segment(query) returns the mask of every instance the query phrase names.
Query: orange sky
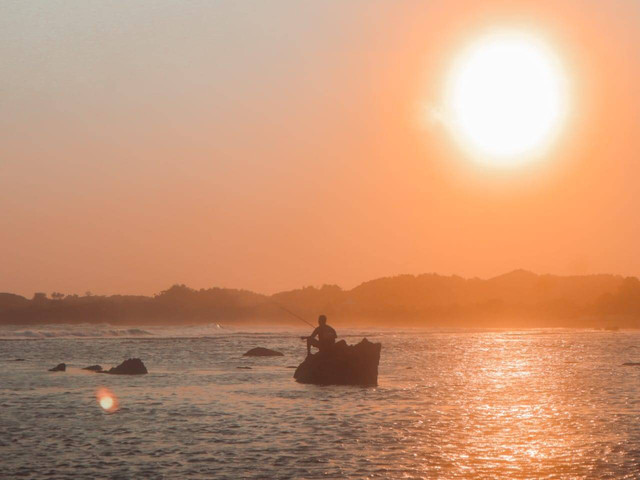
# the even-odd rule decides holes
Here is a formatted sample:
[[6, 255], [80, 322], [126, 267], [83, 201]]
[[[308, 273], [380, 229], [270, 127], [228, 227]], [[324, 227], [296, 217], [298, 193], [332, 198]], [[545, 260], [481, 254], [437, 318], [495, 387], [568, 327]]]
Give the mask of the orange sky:
[[[543, 273], [600, 273], [640, 274], [638, 206], [640, 164], [640, 4], [634, 0], [572, 1], [292, 2], [257, 2], [13, 2], [0, 6], [0, 51], [3, 61], [0, 91], [0, 290], [30, 295], [35, 291], [151, 294], [179, 282], [196, 288], [217, 286], [246, 288], [266, 293], [308, 285], [335, 283], [347, 288], [371, 278], [402, 273], [433, 272], [487, 277], [520, 267]], [[570, 118], [563, 135], [545, 157], [522, 168], [503, 171], [480, 166], [462, 152], [442, 125], [419, 120], [442, 102], [444, 76], [456, 53], [486, 29], [503, 26], [530, 29], [544, 36], [561, 59], [570, 79], [572, 95]]]

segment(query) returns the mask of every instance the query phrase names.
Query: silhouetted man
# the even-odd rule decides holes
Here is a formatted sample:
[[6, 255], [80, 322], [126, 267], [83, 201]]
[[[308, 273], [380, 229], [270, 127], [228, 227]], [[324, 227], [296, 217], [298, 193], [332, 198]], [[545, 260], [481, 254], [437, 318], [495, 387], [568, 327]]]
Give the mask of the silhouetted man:
[[336, 330], [326, 324], [327, 319], [325, 315], [320, 315], [318, 319], [318, 325], [319, 325], [307, 339], [307, 346], [308, 356], [311, 352], [311, 346], [317, 347], [321, 352], [331, 348], [335, 343], [337, 336]]

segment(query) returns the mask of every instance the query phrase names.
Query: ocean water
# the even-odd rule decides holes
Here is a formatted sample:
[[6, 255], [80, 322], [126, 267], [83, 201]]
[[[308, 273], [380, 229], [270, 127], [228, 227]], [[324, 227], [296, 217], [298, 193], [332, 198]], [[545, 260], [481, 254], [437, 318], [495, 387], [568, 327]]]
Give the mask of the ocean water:
[[[640, 362], [640, 333], [627, 331], [613, 332], [574, 330], [337, 330], [351, 344], [364, 337], [383, 343], [378, 388], [324, 387], [296, 384], [292, 370], [304, 357], [303, 330], [280, 329], [256, 331], [208, 326], [177, 328], [130, 328], [64, 325], [26, 328], [0, 327], [0, 478], [169, 478], [446, 478], [640, 478], [640, 367], [621, 365], [626, 362]], [[130, 357], [142, 357], [151, 374], [133, 377], [100, 375], [79, 369], [97, 363], [109, 368]], [[114, 413], [105, 412], [96, 401], [96, 390], [105, 387], [112, 391], [120, 406]], [[283, 351], [285, 357], [247, 358], [241, 354], [258, 345]], [[68, 363], [66, 373], [51, 373], [46, 370], [60, 362]]]

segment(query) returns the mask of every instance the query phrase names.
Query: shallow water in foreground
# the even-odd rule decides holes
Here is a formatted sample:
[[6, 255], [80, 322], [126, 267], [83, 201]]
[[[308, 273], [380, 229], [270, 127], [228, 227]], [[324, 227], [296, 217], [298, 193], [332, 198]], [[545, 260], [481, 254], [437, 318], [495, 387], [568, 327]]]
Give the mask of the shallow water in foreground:
[[[624, 367], [623, 362], [640, 361], [640, 334], [635, 332], [602, 332], [571, 330], [484, 331], [480, 330], [396, 330], [340, 331], [352, 344], [364, 336], [383, 343], [378, 388], [322, 387], [296, 384], [292, 379], [293, 369], [304, 357], [304, 346], [297, 336], [303, 331], [254, 332], [208, 328], [112, 332], [110, 338], [85, 338], [61, 327], [49, 335], [0, 327], [0, 344], [0, 477], [5, 478], [586, 478], [640, 478], [640, 367]], [[138, 377], [105, 376], [79, 370], [95, 362], [110, 367], [129, 357], [142, 357], [151, 374]], [[99, 387], [108, 387], [119, 397], [120, 409], [112, 414], [101, 411], [94, 394]], [[284, 357], [246, 358], [241, 354], [256, 345], [282, 350]], [[67, 362], [67, 373], [52, 373], [45, 371], [59, 362]]]

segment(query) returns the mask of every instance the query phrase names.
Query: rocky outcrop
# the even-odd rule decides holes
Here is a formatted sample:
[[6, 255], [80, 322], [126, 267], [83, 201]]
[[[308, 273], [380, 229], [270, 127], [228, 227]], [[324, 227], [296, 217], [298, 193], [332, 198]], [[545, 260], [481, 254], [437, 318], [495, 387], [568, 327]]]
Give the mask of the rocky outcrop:
[[280, 352], [262, 347], [257, 347], [250, 350], [243, 354], [243, 356], [254, 356], [258, 357], [273, 356], [282, 356], [284, 355]]
[[335, 344], [331, 349], [313, 354], [308, 355], [305, 359], [297, 368], [294, 374], [296, 381], [307, 384], [328, 385], [349, 385], [372, 386], [377, 385], [378, 370], [381, 348], [381, 343], [371, 343], [366, 338], [356, 345], [350, 346], [343, 340]]
[[91, 371], [98, 372], [102, 371], [103, 369], [101, 365], [90, 365], [92, 366], [84, 367], [83, 370], [87, 370]]
[[133, 358], [126, 360], [119, 365], [108, 370], [101, 370], [97, 373], [113, 374], [122, 375], [134, 375], [147, 374], [148, 370], [142, 361], [138, 358]]
[[66, 371], [66, 365], [65, 363], [61, 363], [56, 366], [50, 369], [49, 370], [49, 371], [54, 372], [62, 372]]

